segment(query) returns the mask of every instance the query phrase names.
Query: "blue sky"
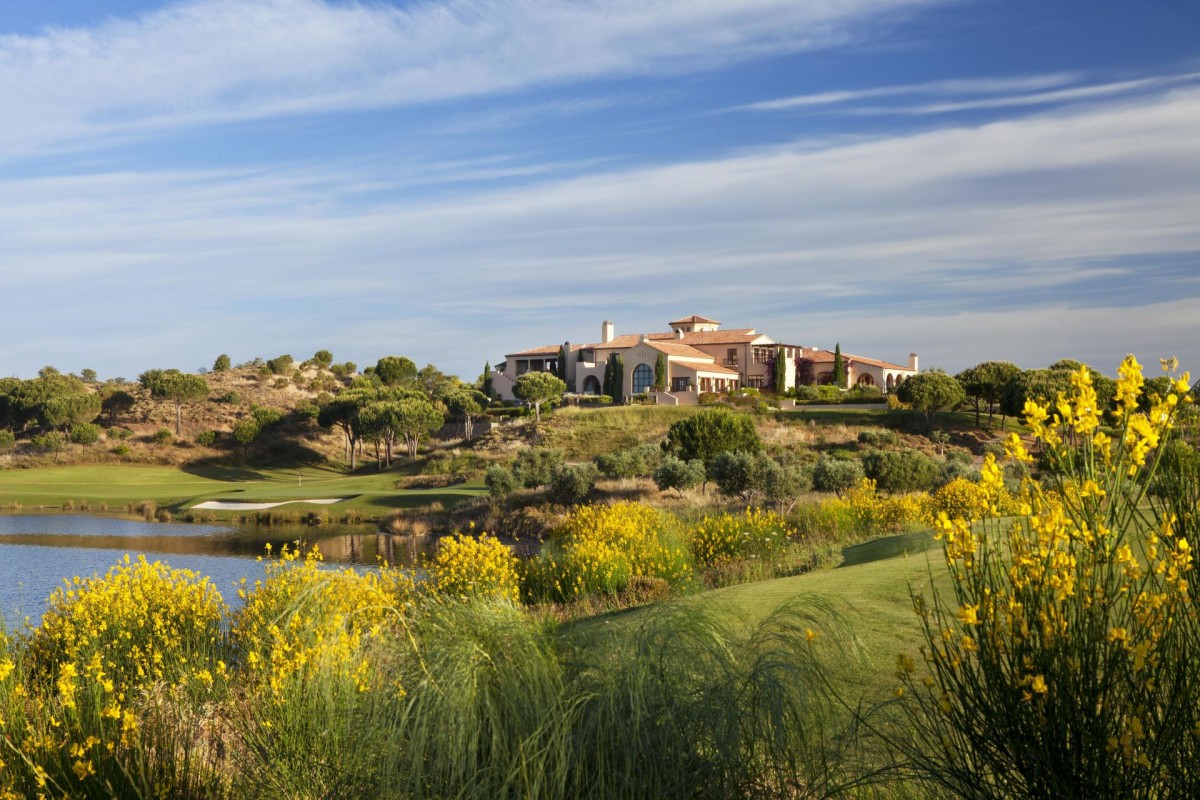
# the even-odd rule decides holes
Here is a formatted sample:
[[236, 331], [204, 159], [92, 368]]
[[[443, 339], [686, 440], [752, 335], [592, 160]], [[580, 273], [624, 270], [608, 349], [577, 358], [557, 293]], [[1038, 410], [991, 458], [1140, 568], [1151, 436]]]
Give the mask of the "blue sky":
[[665, 321], [697, 312], [786, 341], [902, 361], [910, 350], [951, 371], [994, 357], [1033, 367], [1074, 356], [1110, 373], [1126, 351], [1149, 363], [1168, 354], [1200, 372], [1200, 9], [1189, 0], [1059, 2], [939, 0], [426, 0], [418, 3], [317, 0], [195, 0], [188, 2], [58, 0], [52, 3], [5, 3], [0, 12], [0, 271], [7, 302], [0, 318], [0, 374], [31, 375], [44, 364], [128, 378], [151, 366], [197, 369], [225, 351], [238, 361], [326, 349], [363, 365], [394, 352], [469, 378], [510, 350], [551, 342], [595, 340], [605, 318], [621, 332], [665, 329]]

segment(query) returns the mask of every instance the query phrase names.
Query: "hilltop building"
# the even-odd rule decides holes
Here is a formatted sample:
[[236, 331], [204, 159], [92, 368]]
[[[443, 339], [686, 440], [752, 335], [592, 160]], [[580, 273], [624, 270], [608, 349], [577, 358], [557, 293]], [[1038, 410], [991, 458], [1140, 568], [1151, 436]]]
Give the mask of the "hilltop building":
[[[547, 345], [508, 354], [492, 374], [494, 390], [504, 399], [513, 399], [512, 388], [519, 376], [529, 371], [547, 371], [563, 374], [558, 365], [560, 354], [566, 354], [565, 375], [569, 387], [582, 394], [601, 394], [606, 364], [611, 356], [620, 355], [624, 363], [623, 394], [629, 396], [654, 390], [655, 365], [661, 353], [668, 368], [664, 390], [657, 393], [658, 403], [685, 405], [697, 404], [700, 392], [722, 393], [742, 388], [772, 388], [775, 360], [781, 355], [785, 360], [786, 389], [796, 385], [798, 376], [805, 382], [832, 383], [834, 352], [778, 342], [753, 328], [720, 329], [722, 323], [696, 314], [669, 322], [670, 332], [616, 334], [612, 321], [602, 322], [600, 341], [584, 344]], [[917, 371], [917, 356], [911, 353], [907, 367], [843, 353], [850, 385], [877, 386], [886, 391]]]

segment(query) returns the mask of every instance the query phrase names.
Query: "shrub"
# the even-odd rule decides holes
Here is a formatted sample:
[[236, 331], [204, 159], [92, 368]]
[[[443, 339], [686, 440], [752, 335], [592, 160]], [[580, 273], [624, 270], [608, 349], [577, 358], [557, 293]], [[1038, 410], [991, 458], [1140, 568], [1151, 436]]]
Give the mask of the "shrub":
[[279, 390], [287, 388], [292, 383], [287, 377], [276, 377], [272, 383], [272, 388]]
[[14, 433], [10, 430], [6, 429], [0, 429], [0, 452], [10, 452], [15, 446], [16, 438]]
[[482, 597], [493, 597], [516, 602], [519, 596], [519, 583], [516, 558], [512, 551], [497, 539], [486, 534], [479, 537], [471, 537], [458, 534], [440, 540], [437, 554], [427, 566], [430, 584], [434, 591], [440, 594], [465, 600]]
[[111, 448], [110, 452], [115, 455], [120, 456], [125, 456], [130, 453], [130, 449], [127, 445], [122, 443]]
[[195, 439], [196, 443], [205, 446], [210, 446], [214, 444], [217, 437], [217, 432], [210, 430], [197, 432]]
[[878, 488], [893, 492], [918, 491], [930, 491], [939, 484], [942, 473], [942, 462], [913, 450], [903, 451], [874, 451], [866, 454], [862, 460], [865, 475], [876, 481]]
[[520, 483], [516, 475], [510, 469], [497, 465], [489, 468], [485, 475], [485, 483], [491, 496], [497, 498], [504, 497], [520, 488]]
[[33, 436], [30, 441], [35, 448], [45, 451], [57, 451], [62, 449], [64, 445], [64, 438], [60, 432], [56, 431], [49, 431], [47, 432]]
[[216, 398], [217, 402], [229, 404], [233, 405], [237, 405], [241, 403], [241, 397], [239, 393], [232, 390], [230, 390]]
[[533, 448], [520, 451], [514, 463], [513, 470], [521, 486], [528, 488], [535, 488], [550, 484], [555, 469], [563, 465], [563, 454], [561, 450], [550, 448]]
[[130, 438], [132, 435], [132, 431], [128, 429], [114, 426], [107, 429], [106, 434], [109, 439], [118, 440], [124, 440]]
[[660, 491], [675, 489], [681, 493], [685, 490], [700, 485], [705, 481], [706, 475], [703, 463], [699, 460], [685, 461], [674, 456], [667, 456], [655, 470], [653, 474], [653, 480]]
[[[1052, 493], [1028, 480], [1016, 520], [997, 520], [991, 507], [983, 521], [939, 515], [938, 523], [951, 589], [945, 594], [913, 598], [925, 637], [925, 669], [901, 657], [898, 666], [914, 741], [929, 745], [916, 760], [925, 777], [948, 793], [978, 797], [1051, 796], [1065, 786], [1081, 796], [1188, 797], [1200, 795], [1200, 777], [1193, 765], [1200, 716], [1200, 624], [1192, 601], [1196, 579], [1190, 542], [1178, 533], [1172, 516], [1143, 511], [1145, 492], [1156, 473], [1155, 447], [1168, 430], [1189, 386], [1185, 375], [1172, 388], [1167, 402], [1155, 402], [1147, 415], [1137, 410], [1143, 383], [1140, 365], [1129, 355], [1118, 371], [1115, 436], [1101, 431], [1097, 396], [1087, 367], [1070, 373], [1070, 388], [1049, 404], [1032, 398], [1025, 408], [1026, 420], [1058, 471], [1051, 479]], [[999, 493], [1003, 475], [991, 456], [984, 464], [982, 487]], [[1010, 459], [1025, 466], [1033, 461], [1015, 433], [1006, 441]]]
[[601, 474], [610, 479], [634, 478], [652, 475], [662, 459], [662, 450], [653, 444], [645, 444], [637, 447], [606, 454], [601, 454], [595, 457], [594, 461]]
[[669, 428], [663, 450], [685, 460], [699, 459], [708, 467], [721, 453], [741, 451], [755, 452], [763, 448], [751, 419], [744, 415], [721, 409], [706, 409], [673, 423]]
[[70, 433], [70, 439], [73, 443], [87, 445], [96, 443], [99, 439], [101, 430], [98, 425], [91, 423], [82, 423], [72, 426]]
[[760, 489], [762, 482], [763, 462], [770, 460], [765, 454], [738, 452], [720, 454], [709, 469], [710, 476], [723, 493], [745, 499]]
[[597, 477], [597, 468], [591, 464], [563, 465], [554, 469], [550, 483], [550, 494], [553, 500], [564, 505], [574, 505], [584, 502], [594, 488]]
[[824, 491], [842, 493], [859, 483], [865, 475], [860, 461], [852, 460], [838, 459], [822, 456], [817, 462], [813, 470], [812, 481], [813, 488], [819, 491]]
[[625, 589], [633, 575], [660, 578], [675, 586], [688, 582], [693, 575], [690, 554], [680, 535], [673, 517], [644, 505], [632, 503], [619, 503], [608, 506], [582, 506], [571, 512], [538, 557], [525, 563], [525, 594], [533, 600], [565, 600], [603, 594], [615, 594]]
[[897, 446], [900, 442], [900, 438], [898, 433], [891, 430], [882, 429], [880, 430], [864, 430], [860, 432], [857, 437], [858, 443], [877, 448], [883, 448], [887, 446]]
[[372, 665], [364, 645], [381, 635], [397, 620], [396, 613], [411, 605], [416, 588], [409, 574], [389, 568], [360, 572], [348, 567], [340, 570], [323, 569], [320, 551], [315, 547], [302, 554], [298, 548], [283, 548], [278, 559], [267, 561], [264, 580], [238, 590], [244, 604], [230, 625], [234, 647], [252, 684], [276, 704], [289, 703], [299, 694], [311, 694], [312, 685], [321, 685], [323, 693], [348, 686], [349, 694], [367, 691], [380, 677], [378, 665]]
[[166, 444], [171, 442], [174, 438], [173, 432], [166, 428], [159, 428], [151, 437], [151, 441], [156, 444]]
[[293, 369], [294, 361], [291, 355], [285, 354], [273, 359], [269, 359], [266, 363], [267, 367], [273, 375], [284, 375]]
[[173, 685], [200, 679], [193, 671], [208, 661], [197, 656], [210, 653], [221, 635], [220, 627], [226, 605], [208, 578], [186, 570], [175, 570], [159, 562], [148, 563], [143, 555], [133, 562], [128, 555], [102, 577], [91, 577], [55, 591], [48, 600], [48, 610], [29, 641], [29, 656], [35, 670], [56, 680], [65, 701], [84, 698], [99, 686], [105, 705], [122, 706], [125, 695], [161, 680]]
[[789, 538], [795, 534], [794, 528], [779, 514], [758, 509], [746, 509], [744, 513], [704, 517], [691, 534], [691, 550], [698, 566], [705, 569], [717, 567], [736, 560], [753, 559], [771, 560], [778, 557], [786, 550]]

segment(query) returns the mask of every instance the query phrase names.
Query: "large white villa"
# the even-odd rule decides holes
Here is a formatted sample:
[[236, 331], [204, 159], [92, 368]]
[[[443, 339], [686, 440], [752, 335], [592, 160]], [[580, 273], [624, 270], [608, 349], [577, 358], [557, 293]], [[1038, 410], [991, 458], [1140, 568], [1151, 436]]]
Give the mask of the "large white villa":
[[[667, 365], [667, 381], [656, 397], [658, 403], [696, 405], [700, 393], [722, 393], [741, 388], [772, 388], [775, 359], [781, 355], [785, 360], [786, 387], [796, 386], [798, 376], [805, 383], [832, 383], [834, 352], [781, 343], [751, 328], [721, 330], [721, 323], [695, 314], [669, 323], [670, 332], [616, 334], [611, 320], [602, 323], [599, 343], [548, 345], [508, 354], [492, 373], [493, 389], [502, 399], [513, 399], [512, 389], [518, 377], [528, 371], [547, 371], [562, 374], [558, 362], [561, 353], [566, 355], [565, 376], [569, 387], [581, 394], [601, 395], [606, 365], [611, 356], [620, 355], [623, 361], [623, 395], [627, 397], [654, 390], [656, 364], [661, 354]], [[917, 355], [910, 353], [907, 366], [843, 353], [849, 385], [877, 386], [886, 392], [917, 371]]]

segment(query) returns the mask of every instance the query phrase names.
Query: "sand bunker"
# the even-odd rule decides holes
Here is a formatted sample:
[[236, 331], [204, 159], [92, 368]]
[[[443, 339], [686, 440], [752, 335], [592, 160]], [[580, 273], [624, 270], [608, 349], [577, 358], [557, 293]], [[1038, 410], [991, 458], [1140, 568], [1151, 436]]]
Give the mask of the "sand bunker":
[[334, 504], [346, 498], [332, 498], [330, 499], [310, 499], [260, 503], [224, 501], [206, 501], [192, 507], [193, 509], [208, 510], [247, 511], [268, 509], [293, 503], [304, 503], [324, 505]]

